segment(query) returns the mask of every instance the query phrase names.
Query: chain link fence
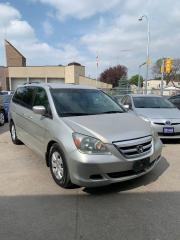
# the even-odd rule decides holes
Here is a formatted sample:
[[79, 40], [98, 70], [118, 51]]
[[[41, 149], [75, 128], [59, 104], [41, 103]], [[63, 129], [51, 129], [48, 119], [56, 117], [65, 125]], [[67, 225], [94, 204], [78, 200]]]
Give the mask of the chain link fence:
[[[137, 89], [139, 88], [131, 88], [127, 87], [129, 88], [120, 88], [104, 89], [106, 88], [102, 89], [102, 90], [108, 94], [112, 96], [120, 96], [128, 94], [144, 94], [144, 92], [145, 92], [143, 88]], [[164, 89], [163, 92], [163, 96], [171, 96], [175, 95], [180, 94], [180, 89], [178, 90], [177, 88], [176, 90], [172, 89]], [[147, 94], [161, 95], [161, 90], [159, 89], [152, 88], [154, 89], [147, 89]]]

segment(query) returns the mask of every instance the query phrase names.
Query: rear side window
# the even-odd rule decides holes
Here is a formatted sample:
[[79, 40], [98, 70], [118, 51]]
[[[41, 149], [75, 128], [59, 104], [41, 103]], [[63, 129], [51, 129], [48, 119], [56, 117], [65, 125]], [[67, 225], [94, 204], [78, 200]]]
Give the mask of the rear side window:
[[15, 93], [13, 97], [12, 101], [19, 104], [22, 102], [23, 92], [23, 88], [18, 88]]
[[17, 89], [13, 97], [13, 102], [14, 102], [23, 106], [30, 109], [32, 108], [32, 106], [34, 95], [35, 90], [34, 87], [21, 87]]

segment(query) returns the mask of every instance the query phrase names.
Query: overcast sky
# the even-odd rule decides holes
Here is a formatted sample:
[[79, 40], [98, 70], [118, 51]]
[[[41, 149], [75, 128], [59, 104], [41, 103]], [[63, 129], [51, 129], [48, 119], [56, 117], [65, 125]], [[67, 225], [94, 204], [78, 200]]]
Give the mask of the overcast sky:
[[5, 38], [12, 42], [26, 57], [28, 65], [49, 65], [68, 64], [69, 62], [76, 61], [86, 66], [86, 75], [96, 77], [96, 56], [98, 53], [99, 59], [99, 72], [110, 66], [120, 64], [128, 66], [129, 76], [138, 72], [138, 65], [145, 61], [146, 55], [147, 23], [145, 19], [141, 22], [137, 21], [140, 15], [147, 14], [150, 20], [151, 38], [150, 52], [152, 63], [158, 58], [166, 56], [174, 58], [180, 57], [180, 1], [176, 0], [172, 1], [168, 0], [106, 0], [14, 0], [4, 1], [0, 0], [0, 38], [1, 42], [0, 53], [0, 65], [4, 65], [5, 60], [3, 45], [3, 39]]

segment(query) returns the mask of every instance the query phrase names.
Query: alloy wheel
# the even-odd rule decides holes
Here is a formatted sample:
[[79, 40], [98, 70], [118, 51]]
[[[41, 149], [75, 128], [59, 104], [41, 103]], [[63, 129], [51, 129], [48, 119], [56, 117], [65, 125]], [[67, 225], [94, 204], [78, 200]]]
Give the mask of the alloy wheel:
[[11, 129], [12, 140], [13, 138], [14, 142], [16, 138], [16, 132], [14, 124], [12, 124]]
[[61, 156], [59, 152], [55, 151], [52, 155], [51, 158], [52, 166], [52, 170], [55, 176], [58, 180], [61, 180], [64, 176], [64, 170], [63, 161]]

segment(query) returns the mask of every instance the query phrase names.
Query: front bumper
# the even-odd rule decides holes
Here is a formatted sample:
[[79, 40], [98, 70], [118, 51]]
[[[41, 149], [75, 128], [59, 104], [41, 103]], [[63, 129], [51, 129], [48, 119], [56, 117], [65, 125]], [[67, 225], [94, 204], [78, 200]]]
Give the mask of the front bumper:
[[138, 161], [142, 161], [143, 158], [139, 159], [125, 159], [118, 151], [118, 154], [106, 155], [89, 155], [80, 153], [78, 150], [72, 153], [69, 158], [68, 165], [70, 173], [71, 181], [75, 184], [86, 187], [94, 187], [108, 185], [112, 183], [121, 182], [136, 178], [146, 174], [150, 172], [158, 163], [161, 160], [162, 144], [159, 139], [154, 145], [153, 152], [150, 156], [148, 156], [150, 163], [148, 167], [139, 172], [134, 172], [134, 164], [138, 162]]
[[[154, 129], [158, 134], [161, 139], [180, 139], [180, 124], [167, 126], [168, 125], [160, 125], [160, 123], [158, 124], [153, 123], [155, 122], [150, 123], [152, 124], [152, 126]], [[174, 129], [174, 133], [170, 134], [164, 134], [163, 130], [164, 128], [165, 127], [173, 127]]]

